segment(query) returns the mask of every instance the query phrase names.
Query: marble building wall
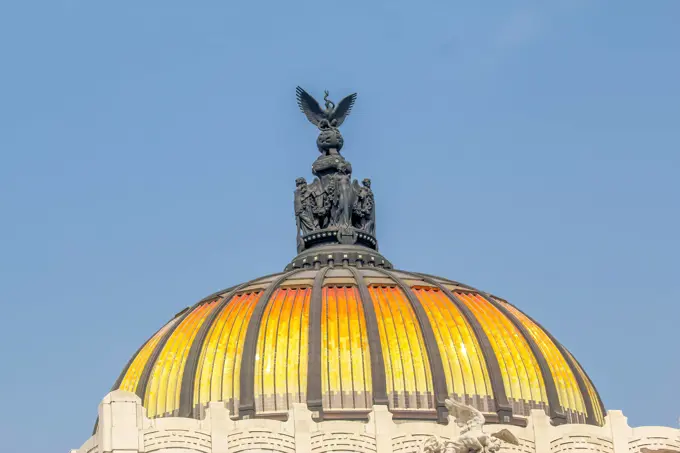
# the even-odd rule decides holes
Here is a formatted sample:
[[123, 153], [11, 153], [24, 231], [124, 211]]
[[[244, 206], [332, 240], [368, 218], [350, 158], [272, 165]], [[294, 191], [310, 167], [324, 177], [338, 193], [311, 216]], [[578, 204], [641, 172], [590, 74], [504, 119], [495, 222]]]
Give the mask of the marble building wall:
[[[447, 426], [426, 422], [395, 422], [385, 406], [376, 406], [370, 416], [369, 422], [326, 421], [318, 423], [313, 420], [310, 412], [304, 404], [295, 405], [287, 421], [256, 419], [233, 421], [224, 403], [211, 403], [203, 420], [176, 417], [152, 419], [147, 418], [139, 398], [130, 392], [115, 391], [106, 396], [99, 407], [99, 429], [97, 434], [71, 453], [325, 453], [333, 452], [352, 453], [417, 453], [424, 439], [433, 434], [442, 438], [457, 437], [459, 429], [453, 421]], [[520, 446], [506, 445], [501, 453], [640, 453], [643, 448], [653, 450], [666, 448], [680, 452], [680, 430], [666, 427], [629, 427], [625, 416], [619, 411], [608, 411], [604, 427], [571, 424], [554, 427], [542, 410], [534, 410], [529, 418], [527, 427], [507, 426], [520, 440]], [[487, 425], [490, 431], [497, 430], [499, 425]]]

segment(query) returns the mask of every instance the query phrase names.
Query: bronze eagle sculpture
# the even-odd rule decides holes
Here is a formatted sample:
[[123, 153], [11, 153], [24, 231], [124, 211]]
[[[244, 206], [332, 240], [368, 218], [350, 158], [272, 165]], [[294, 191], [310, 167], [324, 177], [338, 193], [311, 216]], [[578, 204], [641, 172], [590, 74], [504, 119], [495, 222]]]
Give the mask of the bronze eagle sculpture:
[[309, 121], [321, 130], [339, 127], [344, 121], [349, 114], [355, 102], [357, 95], [356, 93], [351, 94], [340, 101], [337, 105], [328, 99], [329, 93], [326, 89], [324, 93], [325, 108], [322, 109], [318, 102], [308, 93], [302, 88], [298, 86], [296, 89], [296, 96], [298, 105]]

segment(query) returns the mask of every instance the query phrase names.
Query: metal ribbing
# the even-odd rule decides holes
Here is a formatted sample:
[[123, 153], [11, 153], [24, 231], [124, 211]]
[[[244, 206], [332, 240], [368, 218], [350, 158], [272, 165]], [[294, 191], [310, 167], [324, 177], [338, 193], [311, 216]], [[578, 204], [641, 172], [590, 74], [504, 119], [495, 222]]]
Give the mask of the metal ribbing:
[[147, 341], [143, 343], [131, 357], [124, 368], [122, 372], [117, 379], [111, 388], [110, 392], [117, 390], [120, 386], [131, 365], [134, 360], [142, 350], [147, 343], [152, 340], [155, 335], [164, 327], [163, 327], [153, 334]]
[[356, 282], [362, 304], [367, 327], [367, 334], [369, 345], [370, 360], [371, 366], [372, 387], [373, 405], [388, 405], [388, 399], [386, 387], [386, 374], [382, 346], [380, 339], [377, 317], [371, 296], [363, 277], [357, 269], [352, 267], [348, 267]]
[[[558, 342], [552, 334], [530, 316], [523, 312], [522, 313], [548, 336], [560, 353], [564, 358], [569, 366], [576, 380], [586, 406], [586, 423], [598, 426], [600, 424], [596, 421], [594, 411], [594, 405], [586, 384], [577, 367], [574, 363], [575, 359], [572, 360], [571, 355], [567, 353], [566, 349], [562, 344]], [[585, 375], [585, 370], [583, 372]]]
[[447, 422], [448, 411], [445, 405], [445, 401], [448, 397], [448, 393], [445, 374], [442, 359], [433, 329], [426, 312], [420, 301], [409, 286], [400, 279], [392, 272], [381, 268], [376, 267], [370, 269], [381, 273], [392, 279], [405, 295], [414, 310], [420, 326], [429, 360], [433, 382], [433, 390], [438, 422], [443, 423]]
[[199, 414], [196, 411], [194, 400], [194, 392], [196, 373], [199, 363], [201, 352], [206, 338], [210, 329], [221, 312], [236, 294], [240, 290], [253, 284], [271, 276], [265, 276], [241, 284], [226, 290], [228, 292], [222, 295], [222, 299], [204, 321], [192, 343], [187, 359], [183, 373], [181, 384], [179, 414], [180, 417], [191, 417], [198, 418]]
[[554, 425], [559, 425], [567, 422], [567, 418], [563, 408], [560, 403], [556, 385], [547, 360], [540, 350], [538, 345], [533, 338], [527, 329], [511, 312], [490, 296], [482, 292], [477, 293], [496, 308], [519, 330], [529, 346], [538, 363], [546, 388], [546, 392], [548, 400], [549, 415]]
[[454, 293], [436, 280], [425, 274], [413, 273], [417, 277], [441, 290], [455, 305], [471, 327], [479, 343], [489, 376], [498, 415], [501, 422], [509, 422], [512, 418], [512, 408], [508, 400], [498, 359], [487, 335], [482, 326], [467, 305], [460, 300]]
[[425, 277], [437, 280], [443, 280], [450, 284], [471, 290], [478, 291], [477, 289], [465, 284], [445, 278], [426, 273], [419, 272], [401, 271], [406, 273], [416, 275], [420, 277]]
[[[605, 407], [597, 389], [592, 380], [587, 373], [585, 369], [579, 362], [577, 359], [569, 354], [566, 355], [576, 363], [590, 383], [596, 396], [598, 400], [598, 404], [603, 418], [607, 415], [607, 411]], [[596, 423], [599, 427], [601, 425]]]
[[[159, 332], [157, 330], [147, 341], [143, 343], [131, 357], [127, 363], [119, 376], [111, 388], [109, 393], [117, 390], [120, 386], [132, 363], [137, 356], [141, 351], [146, 344]], [[97, 418], [91, 435], [95, 435], [97, 431], [99, 419]], [[159, 331], [164, 327], [163, 325]]]
[[[125, 366], [123, 370], [111, 388], [109, 393], [119, 389], [120, 386], [132, 363], [142, 350], [146, 344], [148, 344], [166, 325], [174, 320], [178, 316], [182, 315], [186, 311], [190, 309], [187, 307], [166, 323], [151, 336], [147, 341], [143, 343], [131, 357]], [[99, 420], [97, 416], [93, 430], [93, 436], [97, 432]]]
[[255, 358], [257, 350], [257, 345], [261, 321], [266, 307], [271, 297], [282, 282], [297, 273], [307, 269], [297, 269], [286, 273], [273, 280], [256, 303], [249, 321], [243, 346], [242, 361], [240, 376], [239, 417], [244, 418], [249, 418], [255, 415], [254, 386], [254, 378], [256, 362]]
[[144, 404], [144, 396], [146, 392], [146, 389], [150, 380], [152, 370], [162, 350], [170, 337], [184, 320], [193, 310], [197, 308], [198, 304], [192, 307], [189, 307], [182, 312], [179, 319], [168, 330], [163, 336], [156, 346], [156, 347], [145, 364], [143, 371], [141, 375], [135, 392]]
[[549, 334], [546, 330], [542, 329], [553, 342], [566, 361], [576, 379], [580, 391], [584, 400], [586, 408], [586, 423], [589, 424], [599, 426], [599, 424], [595, 418], [594, 405], [586, 384], [570, 356], [565, 352], [564, 348], [560, 343], [553, 339], [551, 334]]
[[318, 271], [314, 279], [311, 296], [309, 309], [308, 340], [308, 359], [307, 382], [307, 405], [310, 411], [318, 413], [319, 418], [323, 418], [322, 387], [321, 339], [321, 324], [323, 289], [323, 284], [325, 276], [329, 268], [325, 267]]

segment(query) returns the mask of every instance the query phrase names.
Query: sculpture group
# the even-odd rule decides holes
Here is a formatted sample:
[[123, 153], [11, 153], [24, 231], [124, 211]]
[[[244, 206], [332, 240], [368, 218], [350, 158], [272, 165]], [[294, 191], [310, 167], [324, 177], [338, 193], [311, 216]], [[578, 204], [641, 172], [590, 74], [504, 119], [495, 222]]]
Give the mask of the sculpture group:
[[349, 114], [356, 99], [356, 94], [349, 95], [337, 104], [329, 100], [327, 90], [324, 97], [325, 108], [321, 108], [318, 102], [302, 88], [297, 87], [296, 92], [298, 105], [309, 121], [320, 129], [317, 145], [321, 154], [311, 168], [316, 177], [309, 185], [305, 178], [297, 178], [294, 201], [299, 249], [304, 248], [303, 237], [321, 230], [337, 230], [341, 237], [356, 241], [356, 232], [362, 232], [375, 237], [375, 202], [370, 179], [364, 179], [361, 184], [356, 180], [351, 180], [352, 170], [351, 164], [342, 157], [339, 152], [344, 142], [338, 128]]
[[371, 235], [375, 235], [375, 202], [370, 179], [364, 179], [360, 186], [357, 180], [351, 181], [351, 169], [346, 165], [340, 165], [337, 173], [330, 175], [326, 180], [326, 185], [318, 177], [309, 185], [305, 178], [297, 178], [294, 203], [299, 235], [303, 236], [322, 229], [333, 228], [339, 229], [352, 227], [365, 232]]
[[460, 427], [465, 427], [463, 434], [450, 441], [442, 441], [433, 436], [425, 440], [421, 448], [421, 453], [493, 453], [498, 452], [504, 442], [514, 445], [519, 445], [518, 439], [506, 428], [492, 434], [483, 433], [482, 427], [485, 423], [485, 419], [482, 413], [473, 407], [465, 405], [451, 399], [447, 399], [446, 404], [449, 414], [453, 416]]

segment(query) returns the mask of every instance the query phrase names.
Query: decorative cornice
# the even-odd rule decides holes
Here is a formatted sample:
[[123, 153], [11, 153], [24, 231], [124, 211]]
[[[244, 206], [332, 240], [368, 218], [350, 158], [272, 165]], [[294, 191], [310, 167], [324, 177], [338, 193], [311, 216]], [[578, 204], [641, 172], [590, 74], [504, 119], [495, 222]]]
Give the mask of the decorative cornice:
[[[303, 452], [315, 451], [308, 432], [316, 433], [327, 444], [351, 444], [356, 451], [376, 451], [376, 444], [381, 453], [404, 452], [404, 441], [416, 446], [423, 435], [450, 438], [459, 434], [458, 428], [431, 423], [408, 423], [394, 419], [384, 406], [363, 412], [362, 421], [371, 420], [369, 428], [365, 423], [344, 423], [341, 430], [336, 423], [316, 422], [305, 405], [296, 405], [282, 416], [293, 422], [283, 423], [272, 420], [231, 420], [225, 404], [215, 403], [205, 410], [205, 419], [179, 418], [172, 420], [150, 420], [144, 413], [141, 402], [129, 393], [117, 391], [106, 396], [99, 407], [100, 413], [106, 414], [101, 423], [100, 434], [92, 437], [72, 453], [97, 453], [126, 450], [134, 438], [134, 451], [157, 451], [159, 444], [169, 449], [211, 451], [235, 451], [251, 449], [254, 442], [286, 442], [286, 451]], [[626, 452], [639, 450], [643, 453], [675, 453], [680, 451], [680, 429], [658, 426], [629, 426], [624, 414], [619, 411], [610, 411], [603, 426], [572, 425], [567, 428], [551, 426], [548, 416], [541, 410], [533, 410], [523, 423], [507, 427], [521, 442], [515, 451], [530, 453], [545, 453], [551, 450], [551, 445], [560, 445], [563, 451], [577, 450], [586, 453], [606, 451]], [[493, 415], [485, 416], [487, 423], [497, 423]], [[299, 427], [304, 427], [305, 434], [300, 435]], [[114, 404], [121, 410], [111, 410]], [[259, 437], [264, 432], [267, 437]]]
[[285, 269], [287, 271], [295, 269], [310, 268], [319, 268], [333, 265], [342, 266], [344, 265], [358, 267], [379, 267], [389, 269], [393, 268], [393, 264], [382, 255], [374, 250], [359, 246], [333, 245], [327, 245], [325, 246], [303, 251], [288, 264]]

